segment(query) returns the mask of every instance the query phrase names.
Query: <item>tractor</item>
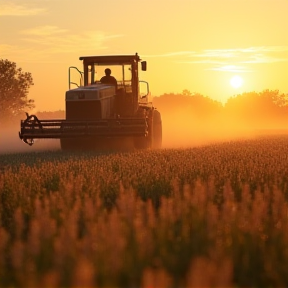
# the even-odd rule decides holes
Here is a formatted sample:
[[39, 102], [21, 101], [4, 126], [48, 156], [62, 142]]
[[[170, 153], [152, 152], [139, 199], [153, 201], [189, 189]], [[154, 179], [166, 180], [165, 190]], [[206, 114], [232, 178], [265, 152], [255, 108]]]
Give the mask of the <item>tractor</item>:
[[[115, 149], [128, 141], [136, 149], [162, 148], [162, 127], [161, 114], [149, 101], [150, 92], [148, 82], [139, 80], [139, 70], [146, 71], [148, 62], [141, 60], [137, 53], [134, 55], [83, 56], [79, 58], [83, 63], [83, 72], [74, 66], [69, 67], [68, 74], [69, 82], [65, 97], [65, 119], [43, 120], [34, 115], [26, 113], [27, 119], [21, 120], [19, 136], [26, 144], [33, 145], [35, 139], [60, 139], [61, 150], [82, 149]], [[107, 81], [107, 72], [112, 73], [114, 81]], [[72, 71], [77, 77], [78, 83], [72, 81]]]

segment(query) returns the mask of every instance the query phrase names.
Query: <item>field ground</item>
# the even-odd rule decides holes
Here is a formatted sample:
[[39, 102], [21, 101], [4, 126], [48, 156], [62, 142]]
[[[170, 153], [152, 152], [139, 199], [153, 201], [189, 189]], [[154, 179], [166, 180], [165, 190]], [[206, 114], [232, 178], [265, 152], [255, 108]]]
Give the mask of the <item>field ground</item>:
[[169, 149], [108, 154], [92, 152], [65, 153], [58, 150], [43, 152], [6, 154], [0, 155], [0, 287], [288, 287], [288, 134], [257, 137], [249, 140], [228, 141], [184, 149]]

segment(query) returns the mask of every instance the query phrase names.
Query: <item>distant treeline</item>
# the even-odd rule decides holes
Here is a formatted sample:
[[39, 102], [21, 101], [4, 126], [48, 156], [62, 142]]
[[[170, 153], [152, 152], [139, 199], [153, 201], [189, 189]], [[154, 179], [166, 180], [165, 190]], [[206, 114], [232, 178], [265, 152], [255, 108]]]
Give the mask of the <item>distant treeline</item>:
[[229, 98], [225, 104], [202, 95], [198, 93], [192, 93], [185, 89], [181, 94], [173, 94], [175, 93], [166, 94], [153, 98], [153, 105], [162, 113], [164, 117], [174, 118], [176, 122], [179, 117], [203, 122], [208, 121], [220, 121], [223, 125], [228, 122], [231, 124], [236, 123], [244, 127], [259, 128], [288, 128], [288, 94], [281, 93], [277, 90], [265, 90], [261, 92], [248, 92]]

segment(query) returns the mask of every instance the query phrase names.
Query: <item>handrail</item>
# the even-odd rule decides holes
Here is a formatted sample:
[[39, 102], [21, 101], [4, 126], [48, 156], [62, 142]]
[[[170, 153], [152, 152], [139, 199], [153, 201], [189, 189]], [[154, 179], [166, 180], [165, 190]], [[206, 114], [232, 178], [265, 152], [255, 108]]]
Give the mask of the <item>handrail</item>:
[[[70, 91], [71, 87], [71, 84], [73, 84], [77, 86], [77, 87], [82, 86], [83, 86], [83, 75], [84, 73], [78, 69], [78, 68], [74, 66], [70, 66], [68, 72], [68, 79], [69, 77], [68, 82], [69, 80], [68, 84], [69, 82], [68, 86]], [[71, 69], [73, 69], [77, 70], [80, 75], [80, 85], [79, 85], [76, 83], [71, 81]]]
[[147, 81], [139, 80], [139, 86], [141, 82], [142, 83], [145, 83], [147, 87], [147, 93], [146, 94], [141, 96], [140, 98], [142, 99], [147, 97], [150, 93], [149, 88], [149, 83]]

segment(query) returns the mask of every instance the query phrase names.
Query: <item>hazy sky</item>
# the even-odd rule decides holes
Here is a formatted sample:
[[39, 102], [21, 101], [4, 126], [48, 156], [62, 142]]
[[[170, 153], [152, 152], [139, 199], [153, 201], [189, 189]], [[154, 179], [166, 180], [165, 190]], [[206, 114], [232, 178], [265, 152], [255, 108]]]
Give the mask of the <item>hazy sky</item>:
[[[277, 89], [284, 93], [288, 93], [288, 0], [150, 0], [0, 0], [0, 57], [14, 62], [25, 71], [32, 73], [35, 85], [30, 89], [30, 98], [35, 99], [37, 108], [42, 111], [64, 109], [64, 100], [65, 92], [68, 88], [68, 66], [83, 67], [78, 56], [121, 54], [134, 54], [138, 52], [142, 59], [148, 61], [148, 71], [142, 72], [141, 79], [149, 82], [152, 95], [157, 96], [166, 93], [180, 93], [185, 89], [205, 95], [220, 101], [224, 101], [231, 96], [244, 92], [268, 89]], [[238, 74], [243, 80], [243, 85], [237, 89], [230, 86], [230, 78]]]

